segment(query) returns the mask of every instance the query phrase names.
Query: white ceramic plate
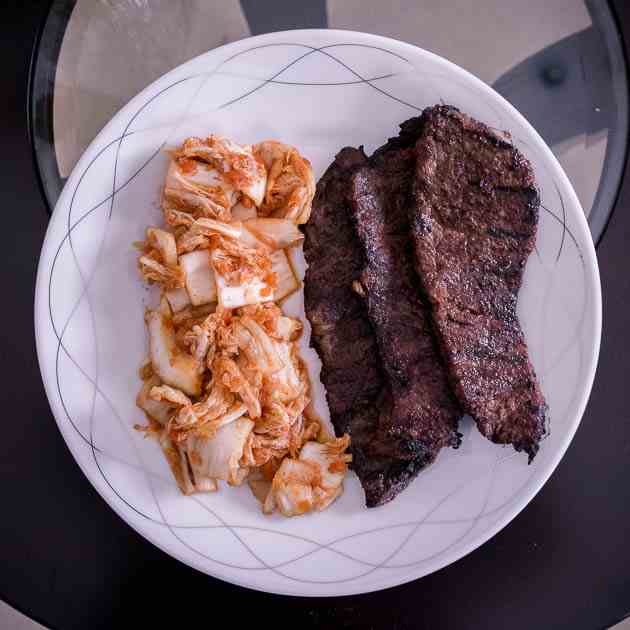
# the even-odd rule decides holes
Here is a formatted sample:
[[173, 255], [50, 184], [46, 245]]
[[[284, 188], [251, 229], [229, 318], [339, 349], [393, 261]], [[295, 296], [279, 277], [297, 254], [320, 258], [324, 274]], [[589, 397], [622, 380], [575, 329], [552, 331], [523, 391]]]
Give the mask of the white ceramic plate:
[[[394, 40], [348, 31], [310, 30], [270, 34], [233, 43], [196, 58], [154, 82], [117, 114], [86, 151], [66, 184], [50, 222], [41, 257], [37, 282], [35, 312], [38, 355], [49, 401], [62, 434], [83, 471], [111, 507], [135, 529], [167, 553], [210, 575], [264, 591], [301, 595], [343, 595], [381, 589], [426, 575], [462, 557], [495, 534], [522, 510], [553, 472], [576, 430], [590, 392], [598, 355], [601, 325], [601, 294], [594, 248], [579, 201], [556, 159], [532, 127], [498, 94], [464, 70], [428, 52]], [[463, 443], [458, 452], [448, 448], [393, 503], [367, 511], [358, 479], [350, 473], [343, 497], [324, 513], [291, 519], [264, 516], [248, 488], [222, 488], [219, 493], [186, 497], [179, 493], [157, 444], [132, 429], [143, 418], [133, 403], [139, 385], [137, 370], [147, 352], [142, 310], [154, 297], [140, 284], [132, 241], [142, 239], [145, 227], [162, 221], [158, 201], [167, 162], [163, 149], [191, 136], [218, 133], [248, 144], [273, 137], [296, 146], [311, 160], [318, 178], [342, 146], [363, 144], [368, 153], [397, 132], [397, 124], [442, 100], [501, 130], [510, 130], [515, 143], [533, 163], [543, 202], [536, 251], [529, 259], [519, 300], [519, 313], [532, 357], [550, 408], [551, 432], [531, 466], [525, 456], [483, 440], [469, 419], [462, 422]], [[290, 307], [299, 311], [301, 296]], [[322, 407], [321, 385], [315, 389]]]

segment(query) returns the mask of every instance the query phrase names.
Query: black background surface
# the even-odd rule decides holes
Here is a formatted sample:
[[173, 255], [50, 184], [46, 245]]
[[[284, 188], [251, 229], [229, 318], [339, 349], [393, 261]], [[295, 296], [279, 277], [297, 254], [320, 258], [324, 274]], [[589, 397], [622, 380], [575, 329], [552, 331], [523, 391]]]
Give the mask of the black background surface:
[[[80, 470], [63, 442], [46, 400], [36, 359], [33, 326], [34, 285], [37, 261], [48, 218], [33, 163], [27, 123], [28, 72], [34, 41], [46, 9], [46, 2], [24, 2], [4, 10], [0, 27], [3, 68], [0, 124], [5, 158], [0, 171], [0, 196], [2, 217], [0, 322], [1, 408], [0, 470], [3, 496], [0, 511], [0, 595], [9, 603], [53, 629], [111, 628], [139, 618], [139, 627], [162, 626], [172, 619], [181, 627], [193, 623], [254, 627], [271, 622], [275, 628], [354, 628], [413, 629], [469, 628], [498, 629], [565, 628], [573, 630], [604, 628], [630, 613], [630, 414], [629, 410], [630, 334], [630, 178], [627, 170], [615, 211], [598, 249], [604, 299], [604, 329], [599, 367], [591, 399], [577, 435], [562, 462], [542, 491], [514, 521], [485, 545], [449, 567], [413, 583], [369, 595], [323, 599], [289, 598], [248, 591], [205, 576], [170, 558], [135, 533], [102, 500]], [[622, 0], [613, 2], [628, 46], [630, 5]]]

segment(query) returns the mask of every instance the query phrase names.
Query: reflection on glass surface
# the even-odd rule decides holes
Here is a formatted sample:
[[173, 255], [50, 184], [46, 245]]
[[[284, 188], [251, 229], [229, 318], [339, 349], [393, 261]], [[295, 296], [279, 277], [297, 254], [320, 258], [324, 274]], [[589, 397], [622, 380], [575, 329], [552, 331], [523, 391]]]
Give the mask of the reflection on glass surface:
[[109, 118], [137, 92], [165, 72], [192, 57], [218, 45], [253, 34], [286, 28], [330, 26], [376, 33], [408, 41], [446, 57], [493, 85], [528, 118], [550, 145], [572, 181], [597, 238], [613, 205], [621, 175], [627, 134], [627, 87], [624, 61], [616, 28], [605, 0], [449, 0], [387, 0], [311, 0], [298, 3], [293, 0], [238, 0], [173, 2], [165, 0], [78, 0], [65, 26], [57, 63], [53, 98], [54, 152], [60, 177], [66, 177], [88, 144]]
[[54, 101], [54, 135], [60, 175], [66, 178], [89, 143], [114, 114], [139, 91], [171, 69], [207, 50], [249, 35], [249, 30], [238, 0], [225, 0], [215, 3], [199, 0], [176, 2], [169, 0], [80, 0], [73, 10], [64, 35], [56, 71]]

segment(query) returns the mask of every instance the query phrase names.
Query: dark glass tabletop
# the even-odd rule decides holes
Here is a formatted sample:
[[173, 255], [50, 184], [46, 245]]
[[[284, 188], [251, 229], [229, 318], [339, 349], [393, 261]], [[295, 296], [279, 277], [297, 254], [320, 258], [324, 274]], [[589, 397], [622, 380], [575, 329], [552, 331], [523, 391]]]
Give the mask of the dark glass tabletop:
[[[1, 43], [5, 62], [4, 137], [12, 157], [0, 172], [0, 189], [10, 227], [2, 278], [8, 302], [3, 311], [3, 408], [7, 411], [0, 455], [5, 504], [0, 525], [0, 596], [26, 613], [54, 628], [113, 628], [140, 617], [140, 626], [227, 622], [238, 628], [263, 623], [292, 628], [599, 628], [607, 627], [630, 612], [630, 544], [630, 503], [625, 474], [630, 455], [630, 420], [624, 395], [630, 362], [628, 248], [630, 233], [630, 181], [627, 168], [628, 114], [627, 44], [630, 40], [630, 5], [623, 0], [446, 0], [266, 0], [93, 0], [32, 2], [6, 10]], [[321, 600], [280, 597], [252, 592], [209, 578], [168, 557], [136, 534], [106, 506], [76, 465], [59, 434], [44, 395], [34, 351], [32, 309], [35, 269], [48, 215], [77, 159], [111, 116], [147, 84], [191, 57], [233, 40], [270, 31], [310, 27], [360, 30], [402, 39], [447, 57], [492, 85], [528, 118], [552, 148], [576, 189], [598, 247], [604, 299], [604, 334], [597, 378], [585, 417], [569, 451], [544, 489], [509, 526], [476, 551], [442, 571], [412, 583], [370, 595]]]

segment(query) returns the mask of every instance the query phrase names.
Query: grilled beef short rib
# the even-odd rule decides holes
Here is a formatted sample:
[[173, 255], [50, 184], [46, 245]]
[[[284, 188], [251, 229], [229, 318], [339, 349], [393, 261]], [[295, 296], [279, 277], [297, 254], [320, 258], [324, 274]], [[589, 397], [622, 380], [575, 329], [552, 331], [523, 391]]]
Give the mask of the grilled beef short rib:
[[312, 327], [312, 342], [322, 361], [322, 375], [335, 432], [351, 434], [352, 465], [364, 487], [368, 508], [393, 500], [444, 446], [458, 446], [457, 422], [463, 410], [471, 415], [486, 438], [526, 451], [532, 461], [546, 428], [546, 405], [529, 358], [516, 313], [516, 302], [526, 261], [535, 244], [539, 202], [530, 165], [511, 144], [483, 125], [450, 106], [436, 106], [401, 124], [400, 133], [368, 158], [361, 149], [343, 148], [318, 183], [310, 221], [306, 226], [305, 256], [309, 266], [305, 278], [305, 310]]
[[424, 111], [421, 120], [422, 131], [416, 146], [417, 155], [413, 202], [409, 208], [418, 277], [432, 307], [433, 327], [445, 359], [454, 391], [464, 410], [474, 418], [481, 433], [492, 441], [513, 446], [528, 453], [530, 460], [535, 456], [546, 426], [546, 405], [529, 357], [516, 311], [517, 299], [527, 258], [534, 248], [540, 203], [531, 166], [515, 147], [481, 123], [449, 106], [435, 106]]
[[457, 426], [461, 413], [448, 385], [447, 375], [430, 328], [430, 310], [421, 297], [413, 266], [412, 242], [409, 238], [408, 207], [414, 160], [413, 148], [401, 148], [381, 152], [382, 159], [371, 160], [372, 165], [360, 167], [353, 175], [350, 208], [358, 238], [364, 254], [364, 265], [359, 281], [376, 339], [391, 401], [381, 413], [376, 447], [381, 451], [402, 458], [416, 459], [420, 457], [425, 463], [433, 462], [442, 446], [459, 446]]

